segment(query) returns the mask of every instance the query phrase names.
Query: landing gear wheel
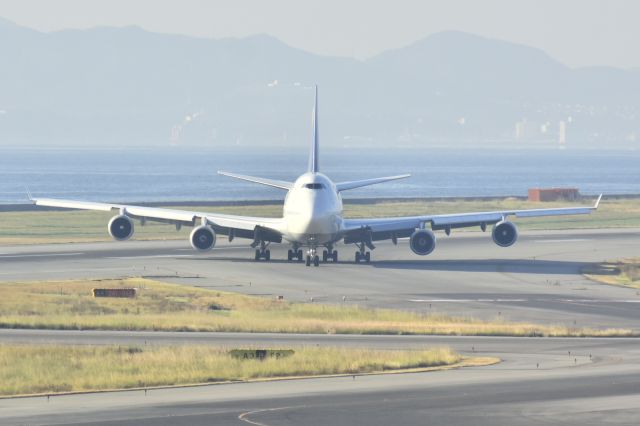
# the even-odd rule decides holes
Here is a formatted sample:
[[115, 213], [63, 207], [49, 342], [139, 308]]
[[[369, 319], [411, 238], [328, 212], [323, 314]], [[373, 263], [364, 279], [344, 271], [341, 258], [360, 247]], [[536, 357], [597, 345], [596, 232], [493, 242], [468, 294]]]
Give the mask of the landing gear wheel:
[[260, 260], [260, 250], [256, 249], [255, 252], [255, 259], [256, 261]]
[[326, 263], [328, 259], [328, 252], [329, 251], [325, 250], [323, 252], [323, 262]]
[[290, 249], [289, 249], [287, 254], [288, 258], [288, 261], [291, 261], [293, 258], [293, 251]]
[[296, 253], [296, 258], [297, 256], [298, 261], [303, 261], [303, 252], [300, 248]]
[[266, 249], [264, 255], [265, 261], [270, 261], [270, 250]]
[[356, 252], [355, 255], [355, 262], [358, 263], [360, 262], [361, 258], [361, 254], [360, 252]]
[[315, 267], [318, 267], [320, 262], [319, 257], [317, 254], [315, 257], [314, 255], [314, 262], [313, 262]]
[[337, 250], [334, 250], [332, 254], [332, 259], [334, 263], [337, 263], [338, 261], [338, 254]]
[[365, 254], [364, 259], [366, 263], [369, 263], [370, 261], [370, 252], [367, 251]]
[[311, 257], [312, 256], [308, 255], [306, 257], [306, 266], [310, 266], [311, 262]]

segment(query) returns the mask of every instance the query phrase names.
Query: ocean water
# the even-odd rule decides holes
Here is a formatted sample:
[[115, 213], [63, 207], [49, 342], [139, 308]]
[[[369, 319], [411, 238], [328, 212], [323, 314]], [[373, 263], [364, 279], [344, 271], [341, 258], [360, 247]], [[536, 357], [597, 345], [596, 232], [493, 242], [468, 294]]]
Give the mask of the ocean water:
[[[68, 198], [96, 201], [143, 202], [154, 201], [196, 201], [280, 199], [285, 195], [283, 191], [216, 175], [217, 169], [290, 181], [306, 170], [307, 154], [305, 149], [264, 148], [194, 149], [164, 147], [143, 149], [0, 149], [0, 204], [27, 202], [25, 187], [29, 188], [34, 196]], [[640, 194], [640, 151], [589, 150], [475, 149], [448, 149], [388, 148], [384, 149], [322, 148], [320, 162], [321, 170], [335, 181], [351, 180], [407, 173], [412, 173], [411, 178], [350, 191], [343, 198], [401, 197], [484, 196], [526, 195], [527, 189], [533, 187], [578, 187], [583, 194]]]

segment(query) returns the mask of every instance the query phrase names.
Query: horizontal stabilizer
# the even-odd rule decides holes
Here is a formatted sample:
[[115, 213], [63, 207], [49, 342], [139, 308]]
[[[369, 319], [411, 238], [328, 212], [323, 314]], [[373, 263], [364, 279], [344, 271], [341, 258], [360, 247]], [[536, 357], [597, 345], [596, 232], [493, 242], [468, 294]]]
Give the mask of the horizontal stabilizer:
[[252, 182], [264, 185], [287, 190], [291, 189], [293, 187], [293, 183], [285, 181], [250, 176], [218, 171], [218, 174], [238, 179]]
[[343, 182], [335, 184], [338, 191], [343, 191], [357, 188], [372, 185], [386, 182], [399, 179], [407, 178], [411, 176], [410, 174], [404, 174], [402, 175], [376, 178], [354, 181]]

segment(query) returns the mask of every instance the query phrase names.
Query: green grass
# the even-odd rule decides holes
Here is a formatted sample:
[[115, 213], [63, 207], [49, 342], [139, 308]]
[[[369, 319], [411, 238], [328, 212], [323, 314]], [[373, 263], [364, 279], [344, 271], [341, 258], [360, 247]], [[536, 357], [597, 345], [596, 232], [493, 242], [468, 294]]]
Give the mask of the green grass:
[[[264, 360], [245, 360], [232, 357], [226, 348], [206, 346], [114, 346], [18, 345], [1, 345], [0, 350], [0, 396], [14, 395], [119, 389], [260, 379], [297, 376], [370, 373], [451, 365], [461, 362], [462, 357], [449, 348], [441, 347], [419, 350], [382, 350], [308, 347], [294, 348], [295, 354], [284, 358], [268, 358]], [[495, 360], [486, 359], [484, 363], [491, 363]]]
[[[37, 211], [33, 212], [0, 212], [0, 244], [25, 244], [105, 241], [111, 240], [105, 227], [113, 214], [104, 212], [68, 211]], [[540, 203], [511, 199], [497, 199], [489, 201], [452, 200], [448, 201], [406, 201], [363, 204], [345, 204], [345, 217], [355, 218], [362, 217], [376, 217], [500, 210], [552, 207], [574, 205], [592, 205], [593, 201]], [[615, 227], [640, 227], [640, 199], [627, 199], [603, 200], [599, 210], [592, 215], [525, 219], [521, 220], [514, 219], [522, 229], [610, 228]], [[279, 205], [255, 205], [251, 206], [224, 206], [212, 208], [202, 207], [175, 207], [180, 209], [270, 217], [281, 216], [283, 208]], [[186, 228], [177, 232], [174, 226], [148, 222], [146, 226], [136, 226], [134, 239], [150, 240], [155, 239], [187, 239], [190, 229]]]
[[[345, 305], [326, 305], [311, 303], [294, 303], [266, 298], [165, 283], [139, 278], [129, 278], [124, 280], [28, 282], [4, 283], [0, 285], [0, 328], [135, 330], [242, 332], [373, 334], [499, 335], [510, 336], [624, 336], [635, 335], [631, 330], [621, 329], [599, 330], [509, 322], [501, 320], [488, 321], [387, 309], [374, 309]], [[93, 298], [90, 291], [96, 287], [136, 287], [139, 293], [135, 299]]]
[[588, 278], [601, 283], [626, 287], [640, 289], [640, 258], [632, 258], [617, 261], [605, 262], [585, 268], [583, 272]]

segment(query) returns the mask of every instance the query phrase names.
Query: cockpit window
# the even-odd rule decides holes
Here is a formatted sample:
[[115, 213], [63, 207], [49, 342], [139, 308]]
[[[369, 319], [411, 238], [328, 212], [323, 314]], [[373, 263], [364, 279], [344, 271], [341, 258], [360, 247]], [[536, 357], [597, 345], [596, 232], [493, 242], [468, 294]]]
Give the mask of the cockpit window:
[[305, 184], [304, 187], [310, 189], [323, 189], [324, 187], [324, 185], [320, 183], [307, 183], [309, 184]]

